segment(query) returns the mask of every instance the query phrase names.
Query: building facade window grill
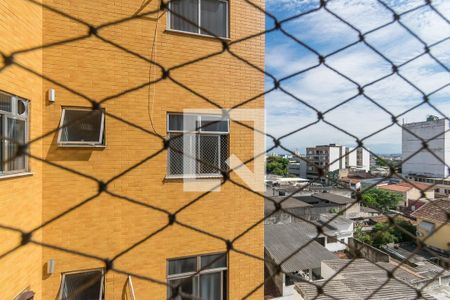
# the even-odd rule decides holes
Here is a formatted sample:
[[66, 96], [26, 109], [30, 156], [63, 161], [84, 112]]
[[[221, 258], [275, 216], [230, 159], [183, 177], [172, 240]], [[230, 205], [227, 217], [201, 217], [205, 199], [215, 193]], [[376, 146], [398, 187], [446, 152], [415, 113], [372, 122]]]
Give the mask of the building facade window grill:
[[28, 160], [26, 155], [19, 155], [18, 151], [20, 146], [28, 142], [29, 120], [29, 101], [20, 98], [6, 93], [0, 92], [0, 131], [3, 138], [1, 139], [0, 154], [2, 163], [0, 165], [0, 175], [6, 175], [25, 172], [28, 172]]
[[226, 0], [174, 0], [169, 3], [170, 11], [168, 15], [168, 29], [178, 31], [187, 32], [204, 35], [211, 35], [223, 38], [229, 38], [229, 2]]
[[[169, 285], [167, 295], [168, 299], [180, 300], [191, 299], [187, 297], [183, 298], [182, 294], [201, 299], [216, 300], [227, 300], [227, 256], [224, 252], [218, 254], [202, 255], [170, 260], [168, 262], [167, 280]], [[176, 288], [178, 296], [174, 297], [173, 293]]]
[[171, 113], [167, 117], [168, 121], [167, 124], [169, 141], [168, 158], [168, 167], [167, 171], [168, 177], [200, 177], [221, 176], [222, 172], [227, 170], [227, 161], [229, 153], [229, 121], [221, 118], [222, 116], [212, 115], [179, 114]]

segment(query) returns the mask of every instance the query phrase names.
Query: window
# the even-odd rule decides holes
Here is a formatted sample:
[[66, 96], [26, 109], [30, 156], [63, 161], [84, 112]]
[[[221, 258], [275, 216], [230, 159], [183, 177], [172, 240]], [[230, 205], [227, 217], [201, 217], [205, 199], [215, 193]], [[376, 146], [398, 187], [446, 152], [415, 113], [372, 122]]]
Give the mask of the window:
[[1, 137], [0, 154], [2, 162], [0, 165], [0, 175], [5, 175], [29, 171], [28, 170], [28, 159], [25, 155], [16, 156], [20, 145], [28, 142], [28, 132], [29, 126], [28, 109], [29, 103], [28, 101], [12, 95], [0, 92], [0, 127]]
[[99, 269], [97, 270], [93, 270], [81, 272], [65, 273], [62, 276], [62, 280], [59, 300], [99, 300], [103, 299], [103, 287], [104, 275], [103, 270]]
[[228, 18], [229, 4], [228, 0], [172, 0], [169, 4], [170, 10], [168, 20], [168, 25], [170, 29], [174, 30], [214, 36], [228, 38]]
[[93, 110], [85, 108], [71, 108], [67, 107], [62, 109], [62, 115], [60, 124], [60, 128], [58, 136], [58, 144], [62, 146], [105, 146], [104, 126], [105, 122], [104, 111], [100, 110]]
[[425, 221], [423, 221], [419, 223], [418, 226], [419, 231], [424, 232], [425, 236], [426, 235], [432, 234], [435, 228], [435, 227], [434, 223], [429, 222]]
[[229, 136], [229, 122], [216, 115], [173, 114], [168, 114], [168, 122], [167, 122], [169, 141], [168, 158], [168, 177], [187, 176], [197, 177], [206, 176], [216, 176], [221, 175], [221, 171], [227, 171], [227, 167]]
[[[180, 300], [191, 299], [192, 296], [203, 299], [214, 300], [227, 300], [227, 257], [225, 253], [220, 254], [205, 255], [171, 260], [168, 261], [168, 283], [172, 288], [168, 287], [168, 299]], [[180, 295], [172, 299], [172, 289], [178, 287], [178, 293], [180, 293], [191, 296], [191, 297], [184, 297]]]
[[337, 237], [335, 236], [328, 236], [327, 239], [327, 243], [337, 243], [338, 241]]

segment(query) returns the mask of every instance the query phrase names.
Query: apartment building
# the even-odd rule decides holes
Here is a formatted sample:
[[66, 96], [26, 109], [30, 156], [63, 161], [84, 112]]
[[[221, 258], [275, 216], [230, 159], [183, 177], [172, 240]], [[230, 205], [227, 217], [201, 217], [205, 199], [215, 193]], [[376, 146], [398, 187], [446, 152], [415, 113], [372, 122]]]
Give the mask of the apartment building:
[[[433, 116], [429, 116], [426, 121], [413, 123], [403, 124], [402, 137], [402, 170], [403, 176], [410, 180], [418, 182], [433, 184], [437, 198], [450, 196], [450, 139], [449, 122], [444, 119], [439, 119]], [[422, 143], [421, 139], [428, 141], [428, 150], [424, 149], [419, 151], [422, 147]]]
[[288, 170], [288, 174], [294, 175], [299, 177], [302, 178], [306, 178], [307, 176], [308, 165], [306, 161], [298, 157], [293, 157], [289, 159], [288, 167], [287, 165]]
[[[213, 179], [221, 180], [227, 154], [232, 153], [245, 162], [255, 156], [253, 131], [228, 120], [219, 121], [217, 126], [186, 128], [183, 124], [203, 124], [220, 118], [220, 111], [206, 115], [202, 110], [218, 108], [204, 99], [209, 99], [221, 107], [229, 108], [264, 92], [264, 74], [222, 50], [225, 43], [264, 31], [264, 14], [244, 1], [233, 2], [225, 0], [173, 1], [170, 8], [175, 12], [159, 11], [159, 3], [153, 0], [141, 13], [152, 11], [158, 12], [94, 30], [83, 22], [96, 26], [132, 16], [141, 8], [142, 0], [94, 1], [41, 1], [49, 9], [31, 1], [0, 0], [0, 51], [6, 58], [0, 66], [0, 115], [2, 122], [2, 168], [0, 174], [1, 245], [0, 250], [0, 294], [3, 299], [16, 299], [68, 299], [70, 293], [88, 282], [89, 288], [82, 289], [77, 299], [122, 299], [133, 293], [137, 299], [165, 299], [173, 292], [166, 284], [177, 285], [182, 282], [179, 292], [209, 299], [241, 299], [264, 281], [264, 267], [261, 261], [234, 251], [227, 252], [226, 240], [232, 240], [264, 216], [262, 198], [228, 181], [217, 192], [184, 191], [185, 178], [195, 178], [204, 187]], [[264, 64], [264, 34], [230, 46], [234, 52], [263, 70]], [[263, 228], [261, 223], [232, 244], [236, 249], [260, 257], [264, 257]], [[196, 163], [175, 151], [181, 147], [175, 138], [186, 131], [190, 130], [188, 150], [196, 159], [207, 160], [208, 164]], [[161, 77], [161, 69], [148, 61], [156, 61], [166, 69], [217, 52], [216, 55], [170, 71], [170, 76], [152, 85], [147, 84]], [[32, 157], [21, 156], [12, 140], [23, 143], [34, 141], [28, 150]], [[260, 109], [264, 108], [263, 97], [244, 104], [241, 108]], [[8, 56], [15, 51], [43, 45], [50, 46], [14, 55], [15, 65], [7, 65], [13, 60]], [[222, 39], [216, 39], [178, 15], [199, 24]], [[264, 161], [257, 159], [246, 165], [251, 170]], [[99, 109], [93, 110], [90, 100], [103, 101]], [[264, 291], [255, 291], [250, 298], [261, 299]], [[231, 179], [246, 184], [237, 174], [231, 172]], [[158, 136], [172, 139], [167, 145]], [[253, 2], [264, 8], [264, 1]]]
[[[427, 121], [403, 124], [402, 137], [402, 168], [403, 175], [414, 175], [438, 178], [447, 178], [450, 174], [449, 166], [450, 164], [450, 139], [449, 122], [444, 119], [440, 119], [429, 117]], [[428, 149], [419, 150], [423, 147], [422, 139], [427, 141]]]
[[370, 163], [371, 157], [370, 152], [363, 148], [355, 148], [352, 152], [348, 147], [346, 150], [347, 155], [346, 158], [346, 168], [353, 168], [366, 171], [367, 173], [370, 169]]
[[[306, 148], [306, 158], [316, 166], [308, 165], [307, 174], [307, 179], [316, 180], [320, 175], [320, 167], [323, 171], [323, 175], [327, 175], [328, 173], [348, 168], [356, 168], [363, 169], [367, 171], [370, 169], [370, 153], [366, 150], [362, 148], [358, 148], [351, 150], [345, 146], [334, 144], [327, 145], [321, 145]], [[324, 182], [327, 181], [323, 178], [318, 181]]]

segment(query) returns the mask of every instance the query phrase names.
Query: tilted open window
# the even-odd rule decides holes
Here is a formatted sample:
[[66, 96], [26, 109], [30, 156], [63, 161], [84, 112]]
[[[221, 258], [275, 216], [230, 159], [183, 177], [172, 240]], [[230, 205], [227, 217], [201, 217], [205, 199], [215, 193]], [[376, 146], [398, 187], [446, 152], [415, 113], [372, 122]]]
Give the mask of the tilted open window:
[[168, 177], [198, 177], [219, 176], [228, 169], [226, 162], [229, 155], [229, 121], [224, 119], [219, 115], [207, 115], [183, 114], [169, 113], [167, 125], [169, 137], [168, 162]]
[[63, 273], [62, 278], [59, 300], [102, 300], [104, 297], [104, 293], [103, 289], [104, 283], [104, 274], [102, 269], [79, 272]]
[[24, 144], [28, 142], [29, 119], [29, 102], [16, 96], [1, 92], [0, 93], [0, 156], [1, 160], [0, 167], [0, 176], [5, 175], [24, 172], [28, 171], [28, 160], [26, 155], [18, 155], [17, 152], [21, 144]]
[[58, 144], [61, 146], [98, 147], [105, 146], [105, 118], [103, 110], [93, 110], [85, 108], [66, 107], [62, 109], [62, 113], [58, 138]]

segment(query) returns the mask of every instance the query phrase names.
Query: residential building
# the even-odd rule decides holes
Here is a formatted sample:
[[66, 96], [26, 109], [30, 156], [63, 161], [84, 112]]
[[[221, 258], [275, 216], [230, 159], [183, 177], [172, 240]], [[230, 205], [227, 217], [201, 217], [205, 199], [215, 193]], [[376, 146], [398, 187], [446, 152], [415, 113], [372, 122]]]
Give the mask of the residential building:
[[450, 197], [450, 178], [444, 179], [440, 178], [436, 178], [424, 176], [416, 175], [406, 175], [405, 178], [412, 181], [419, 183], [426, 183], [432, 185], [435, 192], [435, 197], [438, 198], [445, 198]]
[[[304, 228], [302, 224], [293, 223], [291, 224], [279, 224], [265, 225], [264, 239], [265, 255], [265, 278], [272, 277], [264, 283], [265, 294], [273, 297], [282, 296], [290, 296], [296, 293], [294, 289], [294, 283], [303, 280], [311, 281], [321, 279], [321, 262], [324, 260], [334, 259], [337, 257], [316, 241], [312, 240], [309, 236], [304, 233]], [[281, 268], [282, 273], [278, 273], [278, 266], [282, 267]]]
[[[264, 221], [272, 223], [285, 222], [284, 220], [290, 220], [293, 218], [286, 212], [290, 212], [301, 219], [313, 220], [317, 220], [321, 214], [332, 213], [342, 213], [343, 216], [350, 219], [359, 218], [360, 216], [360, 204], [355, 199], [330, 193], [330, 192], [325, 193], [305, 192], [291, 195], [291, 194], [283, 191], [283, 195], [278, 195], [274, 196], [271, 192], [266, 192], [266, 196], [270, 199], [265, 199], [265, 216], [271, 216]], [[284, 211], [278, 211], [274, 213], [276, 202], [280, 202], [280, 206]]]
[[[34, 293], [34, 299], [68, 299], [70, 292], [85, 282], [93, 282], [90, 288], [76, 297], [80, 299], [121, 299], [131, 272], [136, 299], [165, 299], [171, 292], [166, 283], [174, 286], [185, 280], [180, 291], [209, 299], [241, 299], [263, 281], [263, 262], [232, 251], [228, 255], [225, 240], [232, 240], [263, 217], [263, 202], [261, 197], [228, 181], [218, 190], [204, 195], [203, 191], [184, 191], [185, 178], [196, 179], [203, 186], [215, 178], [221, 182], [225, 156], [230, 152], [243, 161], [251, 161], [254, 156], [254, 137], [251, 130], [228, 120], [220, 120], [221, 112], [204, 114], [203, 110], [215, 108], [206, 98], [225, 108], [230, 108], [264, 92], [264, 74], [226, 52], [181, 67], [180, 65], [222, 50], [225, 43], [264, 31], [264, 14], [247, 3], [227, 1], [174, 1], [169, 4], [172, 10], [197, 22], [222, 39], [216, 39], [168, 11], [160, 11], [160, 2], [150, 2], [143, 12], [158, 11], [129, 20], [142, 5], [142, 0], [90, 1], [34, 1], [0, 0], [0, 50], [6, 59], [0, 63], [0, 116], [3, 122], [2, 160], [14, 159], [2, 166], [0, 174], [1, 253], [0, 266], [0, 294], [2, 299], [13, 299], [19, 295]], [[264, 34], [231, 46], [234, 54], [242, 56], [260, 69], [264, 68]], [[241, 251], [262, 257], [264, 246], [262, 223], [240, 238], [235, 245]], [[34, 141], [28, 149], [33, 157], [27, 158], [7, 138], [24, 143]], [[186, 133], [189, 122], [209, 125], [190, 131], [189, 144], [177, 137]], [[265, 100], [261, 97], [239, 108], [263, 109]], [[176, 152], [181, 149], [210, 164], [193, 161]], [[265, 162], [258, 158], [247, 165], [251, 170]], [[263, 290], [252, 293], [252, 299], [262, 299]], [[204, 273], [204, 266], [213, 260], [218, 262]], [[84, 22], [95, 25], [112, 23], [101, 28], [87, 27]], [[234, 171], [230, 178], [246, 185]], [[91, 100], [102, 101], [100, 108], [93, 106]], [[159, 81], [162, 71], [174, 67]], [[216, 127], [208, 124], [213, 119], [220, 121]], [[264, 8], [264, 1], [256, 0], [255, 4]], [[20, 49], [13, 58], [7, 56]], [[62, 41], [82, 36], [79, 40]], [[4, 66], [13, 61], [18, 65]]]
[[342, 216], [331, 214], [321, 214], [318, 219], [308, 222], [301, 220], [297, 220], [297, 223], [302, 225], [302, 232], [306, 234], [310, 239], [314, 239], [327, 249], [332, 252], [345, 251], [348, 247], [348, 243], [349, 239], [353, 238], [353, 221]]
[[[411, 283], [416, 281], [420, 281], [423, 277], [419, 274], [415, 274], [391, 262], [379, 262], [375, 263], [363, 258], [357, 258], [355, 259], [335, 259], [322, 261], [321, 266], [321, 275], [324, 279], [315, 281], [314, 285], [307, 282], [299, 282], [295, 283], [295, 290], [306, 300], [316, 299], [321, 300], [338, 299], [364, 299], [368, 298], [379, 299], [401, 300], [424, 299], [435, 299], [426, 292], [422, 291], [422, 294], [418, 296], [416, 288]], [[387, 271], [391, 271], [396, 279], [390, 279]], [[319, 294], [318, 286], [322, 288], [322, 293]]]
[[328, 175], [329, 172], [332, 172], [346, 167], [346, 156], [347, 150], [345, 146], [334, 144], [327, 145], [318, 145], [314, 147], [306, 147], [306, 157], [311, 163], [315, 165], [308, 165], [307, 178], [312, 180], [316, 180], [319, 182], [326, 182], [326, 178], [320, 177], [321, 173], [320, 170], [322, 170], [322, 175]]
[[[450, 176], [450, 138], [449, 121], [445, 119], [440, 119], [433, 117], [429, 117], [427, 121], [403, 124], [402, 137], [402, 173], [406, 176], [413, 176], [437, 178], [444, 180]], [[424, 140], [427, 144], [427, 149], [422, 149]]]
[[307, 174], [308, 164], [305, 160], [297, 156], [295, 156], [289, 159], [288, 168], [288, 174], [291, 174], [297, 176], [301, 178], [307, 178]]
[[424, 205], [411, 214], [417, 219], [417, 235], [426, 245], [439, 259], [439, 263], [446, 268], [450, 268], [450, 223], [448, 217], [450, 214], [450, 200], [435, 200]]
[[[402, 201], [398, 205], [398, 209], [403, 212], [409, 213], [414, 211], [429, 201], [434, 200], [435, 196], [434, 190], [431, 185], [415, 182], [411, 183], [407, 182], [402, 182], [394, 184], [381, 184], [377, 186], [377, 188], [399, 194], [402, 196]], [[425, 197], [421, 194], [423, 193]]]
[[316, 207], [322, 207], [328, 209], [328, 211], [322, 213], [341, 213], [345, 217], [350, 219], [354, 218], [358, 218], [360, 213], [360, 203], [355, 199], [338, 195], [332, 193], [327, 192], [317, 193], [308, 196], [301, 196], [295, 197], [302, 201], [312, 205]]
[[417, 288], [423, 288], [425, 292], [436, 299], [446, 299], [450, 298], [450, 271], [438, 265], [439, 259], [431, 252], [425, 248], [418, 248], [416, 243], [412, 242], [404, 242], [406, 243], [394, 244], [389, 244], [382, 247], [382, 250], [390, 255], [390, 260], [394, 263], [398, 263], [402, 262], [402, 268], [412, 273], [419, 275], [422, 278], [407, 283], [411, 284]]
[[347, 152], [346, 161], [346, 168], [353, 168], [366, 171], [367, 173], [370, 169], [371, 161], [371, 157], [370, 152], [363, 148], [359, 147], [352, 150], [348, 148], [346, 148], [346, 154]]
[[307, 178], [310, 179], [325, 183], [328, 181], [324, 178], [320, 178], [320, 169], [322, 169], [322, 174], [327, 175], [332, 172], [348, 168], [357, 168], [362, 170], [369, 171], [370, 167], [370, 153], [363, 148], [356, 148], [352, 150], [345, 146], [334, 144], [330, 144], [328, 145], [321, 145], [306, 148], [306, 157], [313, 165], [309, 164], [307, 171]]

